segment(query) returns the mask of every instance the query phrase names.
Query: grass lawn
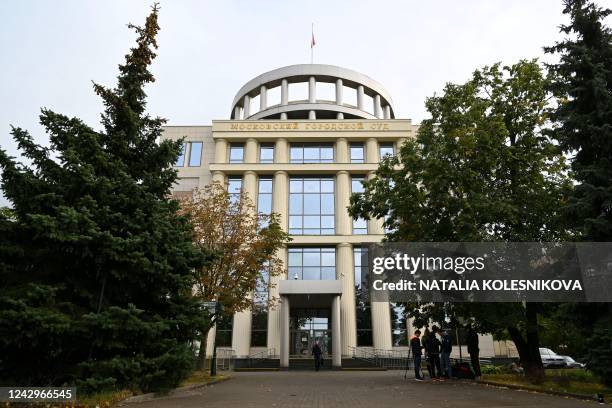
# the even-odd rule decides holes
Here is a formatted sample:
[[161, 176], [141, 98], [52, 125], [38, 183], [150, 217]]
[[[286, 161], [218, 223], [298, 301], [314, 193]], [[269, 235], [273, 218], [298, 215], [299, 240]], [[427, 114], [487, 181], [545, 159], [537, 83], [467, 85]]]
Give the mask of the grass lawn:
[[208, 371], [194, 371], [182, 382], [180, 386], [185, 386], [189, 385], [205, 383], [209, 383], [212, 381], [220, 379], [224, 379], [228, 376], [226, 375], [217, 374], [215, 377], [211, 377]]
[[612, 401], [612, 388], [604, 386], [598, 377], [583, 369], [546, 369], [546, 378], [542, 384], [534, 384], [522, 375], [503, 373], [483, 374], [482, 380], [489, 381], [511, 385], [525, 386], [533, 390], [546, 391], [564, 392], [589, 396], [593, 396], [598, 393], [603, 393], [606, 402]]

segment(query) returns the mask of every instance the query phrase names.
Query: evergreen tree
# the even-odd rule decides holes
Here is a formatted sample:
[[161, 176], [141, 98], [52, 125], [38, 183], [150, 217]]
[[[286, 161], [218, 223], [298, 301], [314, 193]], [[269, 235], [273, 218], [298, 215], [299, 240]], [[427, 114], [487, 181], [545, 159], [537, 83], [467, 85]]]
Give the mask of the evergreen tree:
[[95, 91], [104, 100], [103, 131], [95, 131], [80, 120], [43, 109], [39, 120], [49, 135], [50, 149], [37, 145], [27, 131], [13, 127], [12, 135], [30, 165], [21, 164], [0, 149], [3, 191], [14, 207], [11, 215], [0, 214], [2, 248], [0, 266], [0, 380], [3, 384], [34, 385], [75, 384], [89, 391], [125, 387], [155, 390], [175, 386], [192, 366], [195, 356], [190, 343], [206, 322], [192, 293], [192, 270], [206, 261], [206, 255], [192, 244], [192, 229], [187, 218], [178, 215], [179, 205], [168, 196], [177, 176], [172, 166], [179, 154], [180, 142], [158, 141], [165, 120], [145, 114], [146, 101], [145, 86], [155, 80], [148, 68], [155, 57], [158, 11], [155, 6], [143, 27], [129, 25], [137, 32], [137, 41], [120, 66], [117, 87], [110, 89], [95, 83]]
[[[567, 35], [564, 40], [544, 49], [559, 56], [559, 63], [548, 65], [555, 78], [550, 87], [560, 103], [550, 112], [554, 125], [551, 133], [570, 158], [572, 173], [576, 185], [566, 207], [566, 215], [583, 241], [612, 241], [612, 29], [604, 24], [604, 19], [612, 14], [612, 10], [601, 8], [588, 0], [564, 0], [564, 13], [570, 17], [570, 24], [561, 26], [561, 32]], [[610, 372], [609, 357], [612, 352], [612, 333], [605, 329], [612, 326], [612, 304], [588, 304], [565, 304], [558, 312], [558, 318], [572, 322], [584, 338], [589, 338], [587, 350], [597, 345], [598, 353], [590, 353], [589, 368], [608, 379]]]

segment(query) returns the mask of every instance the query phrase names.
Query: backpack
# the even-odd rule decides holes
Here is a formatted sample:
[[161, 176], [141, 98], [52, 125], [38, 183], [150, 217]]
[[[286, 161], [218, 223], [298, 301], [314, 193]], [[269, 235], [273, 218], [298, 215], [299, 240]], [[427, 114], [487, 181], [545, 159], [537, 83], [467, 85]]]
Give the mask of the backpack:
[[462, 363], [455, 363], [452, 367], [452, 372], [455, 377], [462, 379], [474, 379], [475, 375], [471, 369], [471, 367], [469, 363], [465, 362], [460, 362]]

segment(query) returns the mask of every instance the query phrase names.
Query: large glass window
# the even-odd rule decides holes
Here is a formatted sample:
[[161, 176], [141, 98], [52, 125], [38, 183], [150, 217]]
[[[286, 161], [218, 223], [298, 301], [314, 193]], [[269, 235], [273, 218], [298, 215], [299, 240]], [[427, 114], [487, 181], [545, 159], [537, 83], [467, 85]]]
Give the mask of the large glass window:
[[216, 331], [216, 345], [219, 347], [232, 347], [232, 337], [233, 321], [233, 317], [225, 315], [216, 323], [217, 330]]
[[379, 145], [379, 155], [381, 160], [388, 156], [393, 156], [394, 154], [394, 147], [393, 143], [382, 143], [380, 144]]
[[230, 196], [230, 202], [235, 203], [237, 203], [240, 199], [241, 192], [242, 186], [242, 178], [238, 177], [230, 177], [228, 180], [228, 192]]
[[306, 247], [302, 248], [288, 248], [288, 279], [319, 280], [336, 280], [336, 266], [335, 248], [325, 248]]
[[244, 161], [244, 146], [241, 144], [231, 144], [230, 147], [230, 163], [243, 163]]
[[329, 144], [296, 143], [298, 144], [291, 144], [290, 151], [290, 163], [334, 163], [334, 154], [333, 145]]
[[[368, 229], [367, 222], [364, 218], [359, 217], [359, 218], [353, 220], [353, 234], [360, 235], [368, 233]], [[352, 177], [352, 184], [351, 182], [352, 193], [356, 193], [360, 194], [364, 192], [363, 182], [365, 177]]]
[[333, 235], [335, 231], [334, 208], [334, 180], [330, 177], [315, 178], [305, 177], [291, 177], [290, 182], [289, 213], [289, 233], [299, 235]]
[[261, 145], [260, 148], [260, 163], [273, 163], [274, 161], [274, 146], [272, 145]]
[[368, 292], [368, 287], [366, 280], [368, 266], [364, 258], [367, 257], [367, 248], [354, 247], [354, 267], [356, 298], [356, 317], [357, 339], [357, 346], [373, 346], [372, 324], [371, 307]]
[[177, 167], [183, 167], [185, 163], [185, 157], [186, 153], [187, 143], [183, 143], [178, 157], [176, 162], [174, 166]]
[[261, 273], [260, 279], [258, 281], [253, 296], [252, 318], [251, 335], [251, 347], [266, 347], [267, 343], [268, 302], [269, 292], [269, 276], [268, 269], [264, 267]]
[[365, 161], [364, 149], [364, 145], [361, 143], [358, 144], [356, 143], [350, 145], [350, 159], [351, 163], [364, 163]]
[[195, 167], [201, 165], [202, 147], [202, 142], [192, 142], [191, 144], [189, 162], [189, 166]]
[[267, 215], [271, 214], [272, 210], [272, 190], [273, 182], [271, 177], [261, 177], [259, 180], [257, 210], [259, 212]]

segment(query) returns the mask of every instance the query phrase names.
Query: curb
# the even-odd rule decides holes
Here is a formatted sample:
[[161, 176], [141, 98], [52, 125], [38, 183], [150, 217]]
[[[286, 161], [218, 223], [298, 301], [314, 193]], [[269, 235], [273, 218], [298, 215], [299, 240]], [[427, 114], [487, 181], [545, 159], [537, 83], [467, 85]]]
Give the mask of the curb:
[[576, 399], [584, 400], [597, 401], [597, 397], [583, 394], [579, 394], [559, 391], [549, 390], [523, 385], [510, 384], [500, 383], [492, 381], [481, 380], [474, 383], [485, 385], [510, 389], [517, 390], [527, 391], [551, 395], [557, 396], [568, 397]]
[[119, 402], [118, 405], [122, 405], [126, 404], [142, 402], [149, 401], [160, 398], [166, 398], [174, 395], [179, 392], [193, 390], [216, 384], [231, 379], [230, 375], [222, 378], [217, 378], [209, 382], [205, 383], [201, 383], [193, 384], [176, 388], [172, 390], [167, 394], [159, 395], [161, 394], [152, 393], [142, 394], [134, 396], [129, 397]]

